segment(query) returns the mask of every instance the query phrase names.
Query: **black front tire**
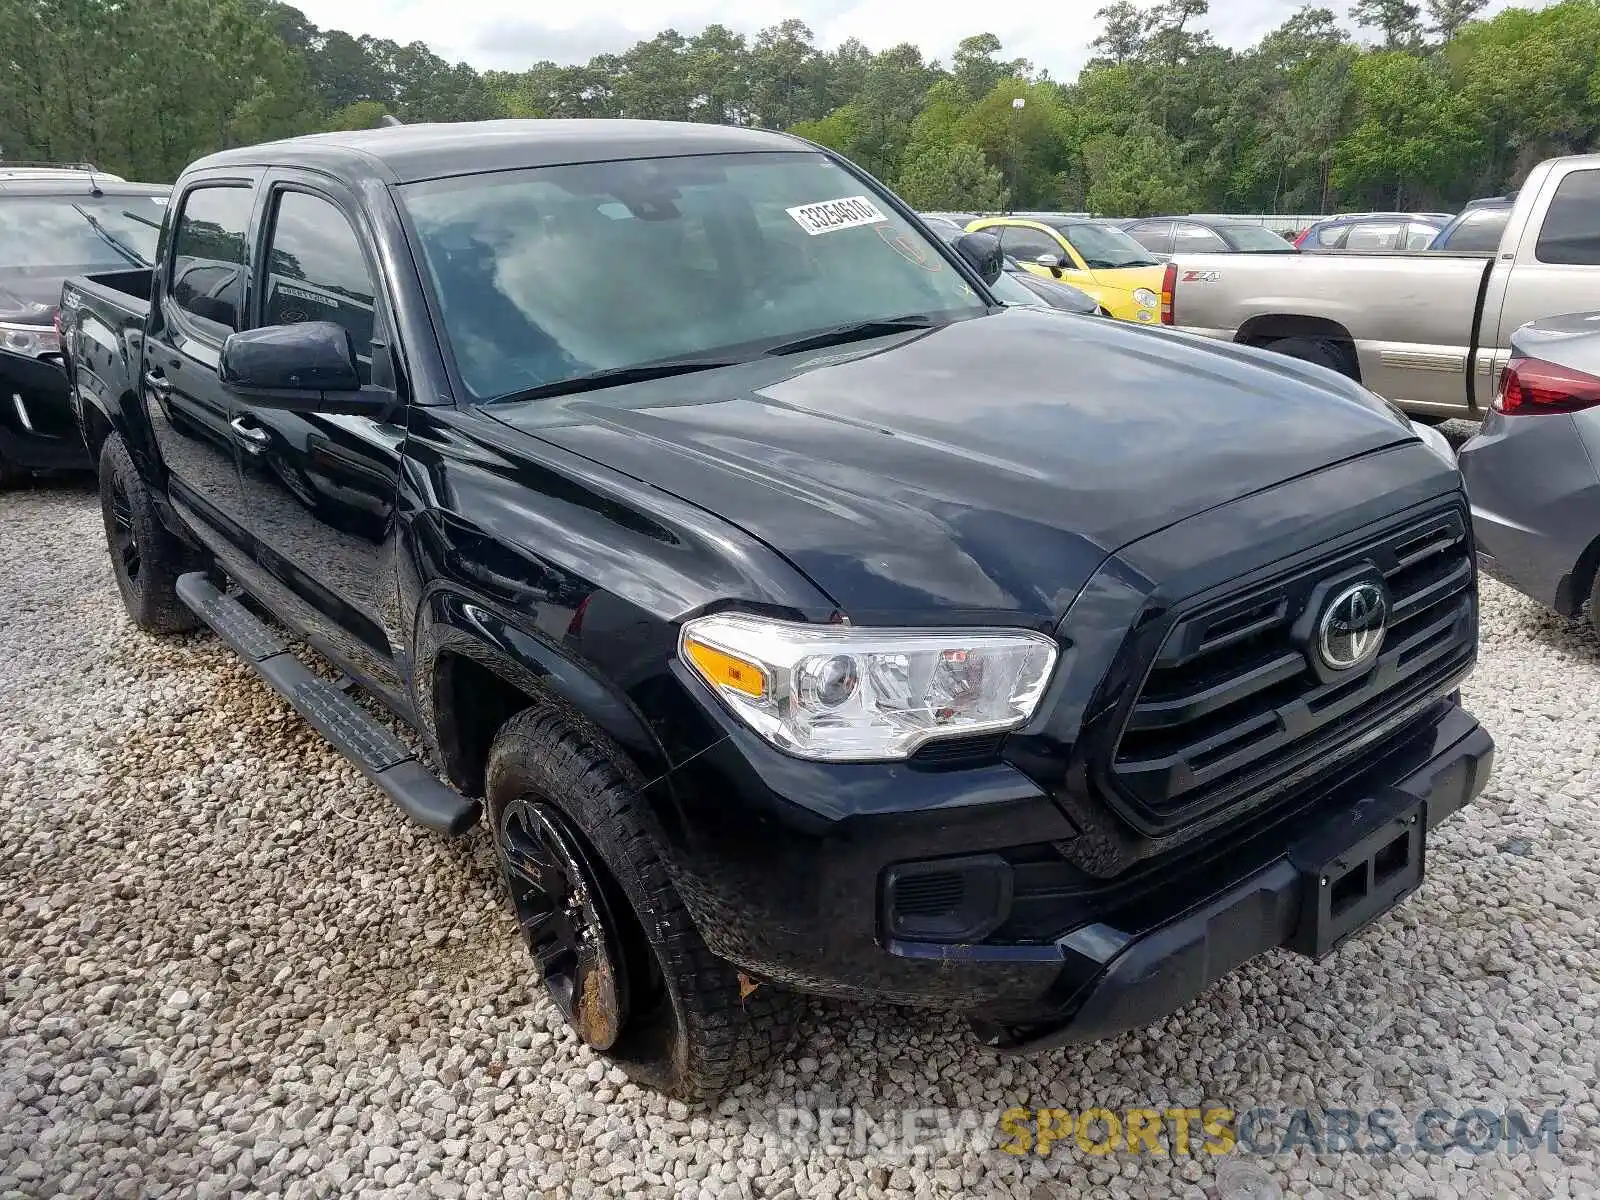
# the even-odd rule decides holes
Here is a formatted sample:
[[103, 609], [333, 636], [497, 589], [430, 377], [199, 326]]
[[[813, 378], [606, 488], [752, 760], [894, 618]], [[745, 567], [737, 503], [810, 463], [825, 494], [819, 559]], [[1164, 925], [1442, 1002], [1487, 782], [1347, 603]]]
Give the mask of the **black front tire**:
[[1352, 355], [1343, 344], [1327, 339], [1303, 336], [1295, 336], [1272, 340], [1262, 344], [1265, 349], [1330, 369], [1349, 378], [1358, 378], [1358, 373]]
[[[621, 1067], [636, 1082], [685, 1101], [711, 1101], [766, 1069], [788, 1049], [804, 1006], [801, 997], [771, 984], [750, 980], [707, 948], [669, 877], [643, 821], [630, 772], [575, 722], [545, 709], [529, 709], [510, 719], [495, 737], [488, 759], [486, 789], [488, 813], [508, 885], [543, 984], [580, 1038]], [[573, 955], [548, 942], [536, 944], [535, 927], [546, 926], [527, 874], [511, 861], [522, 853], [516, 828], [532, 813], [558, 827], [553, 840], [571, 852], [555, 854], [591, 875], [576, 892], [582, 904], [570, 901], [571, 888], [555, 887], [569, 912], [601, 916], [606, 929], [588, 934], [585, 945], [613, 951], [602, 974], [572, 976]], [[574, 990], [589, 993], [588, 979], [600, 979], [622, 1010], [617, 1013], [574, 1012]], [[557, 981], [546, 964], [564, 960]]]
[[176, 578], [187, 568], [184, 547], [160, 521], [148, 489], [119, 435], [107, 435], [100, 452], [98, 471], [102, 512], [115, 580], [128, 615], [141, 630], [159, 635], [194, 630], [201, 622], [182, 602], [175, 591]]

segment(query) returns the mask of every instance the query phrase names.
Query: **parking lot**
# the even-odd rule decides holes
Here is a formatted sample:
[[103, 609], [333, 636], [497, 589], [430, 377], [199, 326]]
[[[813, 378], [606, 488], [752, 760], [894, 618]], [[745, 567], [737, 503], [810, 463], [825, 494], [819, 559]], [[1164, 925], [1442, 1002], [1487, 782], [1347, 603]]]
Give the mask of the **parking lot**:
[[1162, 1025], [1115, 1041], [1021, 1060], [997, 1058], [972, 1042], [957, 1019], [885, 1007], [814, 1006], [784, 1070], [707, 1112], [637, 1089], [580, 1046], [528, 975], [484, 834], [448, 843], [411, 825], [209, 634], [155, 641], [130, 628], [110, 580], [97, 499], [80, 485], [46, 484], [1, 495], [0, 761], [0, 1196], [219, 1196], [247, 1190], [288, 1195], [599, 1196], [1220, 1196], [1215, 1156], [977, 1151], [836, 1146], [799, 1135], [794, 1109], [971, 1110], [992, 1119], [1007, 1107], [1227, 1106], [1233, 1109], [1560, 1110], [1559, 1152], [1287, 1153], [1252, 1158], [1292, 1196], [1580, 1196], [1600, 1191], [1594, 1128], [1600, 1120], [1600, 935], [1593, 866], [1600, 858], [1600, 639], [1494, 583], [1484, 583], [1481, 660], [1466, 699], [1500, 746], [1495, 777], [1483, 799], [1433, 835], [1423, 891], [1323, 964], [1279, 952], [1237, 973]]

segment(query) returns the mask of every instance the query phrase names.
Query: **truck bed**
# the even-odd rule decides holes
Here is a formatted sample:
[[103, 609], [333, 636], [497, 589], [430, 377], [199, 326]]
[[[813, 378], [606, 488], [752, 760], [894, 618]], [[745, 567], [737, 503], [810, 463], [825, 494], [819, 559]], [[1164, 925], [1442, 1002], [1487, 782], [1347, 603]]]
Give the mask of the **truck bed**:
[[154, 272], [148, 268], [86, 274], [69, 279], [64, 286], [64, 296], [75, 293], [78, 300], [88, 302], [98, 310], [103, 307], [102, 316], [107, 316], [113, 311], [137, 317], [141, 326], [148, 312]]
[[1359, 360], [1360, 378], [1368, 387], [1411, 409], [1449, 414], [1467, 409], [1469, 362], [1476, 351], [1486, 288], [1496, 259], [1491, 255], [1416, 251], [1383, 254], [1229, 255], [1177, 255], [1173, 323], [1192, 332], [1261, 346], [1284, 337], [1328, 337], [1349, 345]]

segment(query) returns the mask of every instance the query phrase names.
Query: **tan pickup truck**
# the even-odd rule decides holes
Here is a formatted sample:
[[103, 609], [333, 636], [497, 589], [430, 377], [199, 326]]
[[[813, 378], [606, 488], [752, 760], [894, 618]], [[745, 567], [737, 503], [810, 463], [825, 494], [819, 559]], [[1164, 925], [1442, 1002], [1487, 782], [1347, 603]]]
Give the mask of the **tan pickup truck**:
[[1376, 255], [1178, 255], [1168, 267], [1163, 289], [1163, 322], [1194, 333], [1263, 347], [1337, 369], [1421, 418], [1478, 417], [1492, 398], [1514, 329], [1536, 318], [1600, 308], [1600, 154], [1546, 160], [1534, 169], [1520, 191], [1497, 253], [1491, 256], [1427, 251]]

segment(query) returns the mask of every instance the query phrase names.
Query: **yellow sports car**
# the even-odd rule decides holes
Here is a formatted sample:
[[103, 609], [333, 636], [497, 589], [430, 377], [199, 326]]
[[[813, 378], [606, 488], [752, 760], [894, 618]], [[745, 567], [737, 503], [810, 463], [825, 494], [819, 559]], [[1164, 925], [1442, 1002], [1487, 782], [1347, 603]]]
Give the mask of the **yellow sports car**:
[[1093, 297], [1113, 318], [1159, 325], [1163, 264], [1121, 229], [1085, 218], [1042, 216], [1022, 217], [984, 217], [968, 223], [967, 230], [988, 232], [999, 237], [1005, 252], [1032, 273], [1071, 284]]

